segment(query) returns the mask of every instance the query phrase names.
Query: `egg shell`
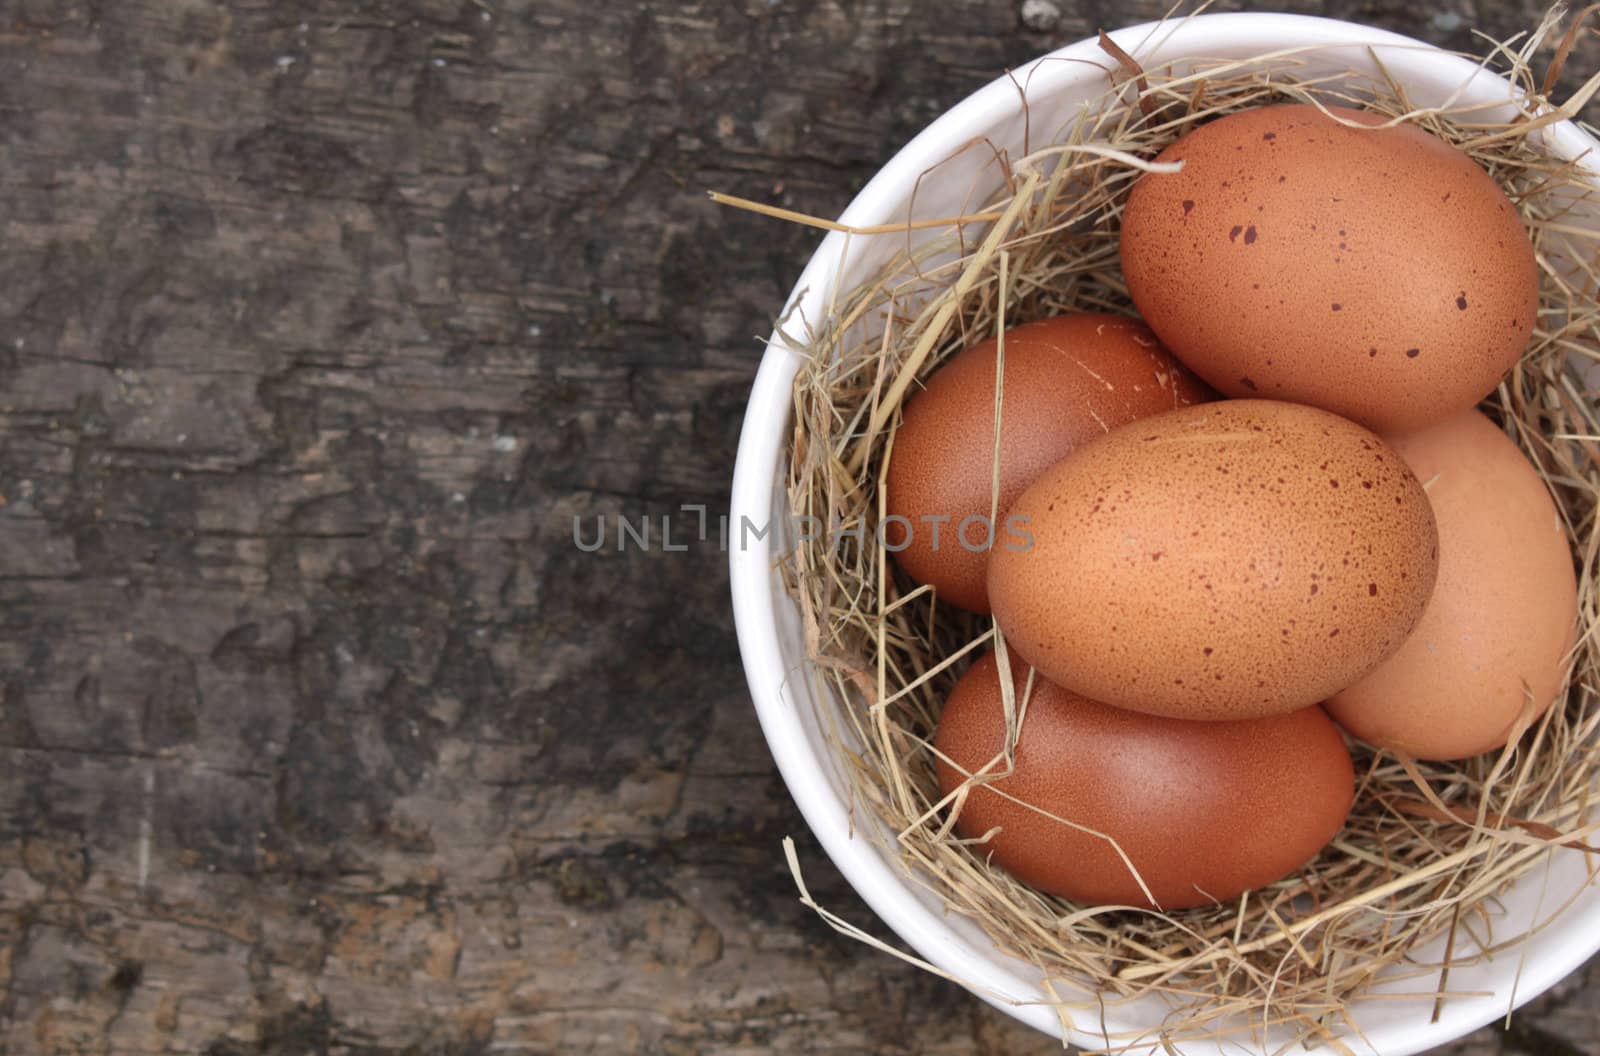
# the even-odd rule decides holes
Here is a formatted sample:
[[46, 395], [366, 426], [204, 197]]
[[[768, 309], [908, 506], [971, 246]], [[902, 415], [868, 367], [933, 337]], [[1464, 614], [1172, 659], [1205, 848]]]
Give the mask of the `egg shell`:
[[[1200, 126], [1171, 144], [1156, 160], [1184, 163], [1180, 172], [1144, 174], [1129, 193], [1121, 229], [1121, 263], [1131, 295], [1141, 315], [1174, 354], [1225, 395], [1293, 400], [1329, 409], [1381, 431], [1413, 429], [1454, 416], [1486, 396], [1527, 347], [1539, 301], [1538, 272], [1531, 243], [1514, 207], [1492, 177], [1467, 154], [1411, 124], [1387, 128], [1347, 127], [1308, 105], [1286, 104], [1243, 110]], [[1370, 127], [1384, 118], [1346, 108], [1329, 108], [1346, 120]]]
[[1365, 674], [1399, 648], [1425, 608], [1437, 569], [1437, 535], [1427, 496], [1402, 459], [1376, 435], [1345, 419], [1304, 405], [1240, 399], [1184, 408], [1126, 425], [1075, 451], [1036, 480], [1011, 507], [1007, 519], [1032, 539], [998, 545], [990, 555], [988, 588], [995, 619], [1014, 649], [1052, 680], [1087, 697], [1134, 710], [1185, 719], [1236, 719], [1293, 711], [1319, 702]]
[[[987, 551], [992, 539], [1005, 535], [1000, 524], [990, 533], [993, 484], [996, 342], [992, 337], [960, 352], [931, 375], [925, 388], [906, 402], [886, 478], [886, 517], [884, 537], [898, 564], [917, 582], [934, 586], [939, 600], [975, 612], [989, 612], [985, 586]], [[1003, 513], [1030, 481], [1076, 446], [1124, 422], [1208, 399], [1214, 395], [1166, 352], [1142, 322], [1108, 314], [1077, 313], [1020, 325], [1006, 331], [998, 512]]]
[[1393, 657], [1327, 702], [1330, 714], [1352, 734], [1370, 743], [1431, 760], [1461, 759], [1502, 747], [1525, 706], [1533, 719], [1544, 711], [1564, 686], [1576, 633], [1577, 587], [1569, 542], [1545, 483], [1515, 444], [1480, 412], [1470, 411], [1437, 426], [1387, 438], [1424, 484], [1439, 528], [1440, 560], [1437, 584], [1418, 626]]
[[[1232, 900], [1242, 892], [1276, 881], [1305, 864], [1340, 830], [1353, 800], [1353, 767], [1342, 737], [1321, 709], [1314, 707], [1264, 719], [1205, 724], [1138, 714], [1090, 700], [1036, 677], [1029, 691], [1027, 667], [1013, 662], [1015, 699], [1026, 702], [1010, 775], [970, 790], [957, 819], [957, 833], [973, 840], [998, 827], [1000, 831], [978, 849], [1019, 879], [1047, 893], [1094, 905], [1152, 906], [1128, 865], [1130, 861], [1159, 907], [1168, 910]], [[935, 741], [939, 787], [946, 795], [1003, 753], [1006, 729], [997, 662], [992, 652], [975, 662], [953, 690], [940, 719]], [[1004, 759], [988, 772], [1004, 774]]]

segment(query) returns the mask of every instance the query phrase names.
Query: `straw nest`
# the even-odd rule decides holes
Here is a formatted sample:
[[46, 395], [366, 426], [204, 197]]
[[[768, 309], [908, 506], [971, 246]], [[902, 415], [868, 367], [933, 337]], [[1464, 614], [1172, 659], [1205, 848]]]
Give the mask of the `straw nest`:
[[[803, 614], [811, 663], [843, 705], [832, 733], [853, 791], [852, 810], [877, 819], [856, 832], [884, 842], [912, 879], [982, 927], [1002, 948], [1040, 968], [1063, 1023], [1098, 1036], [1105, 1006], [1144, 994], [1163, 993], [1173, 1008], [1159, 1035], [1169, 1044], [1272, 1024], [1346, 1052], [1347, 1008], [1378, 972], [1414, 979], [1413, 992], [1450, 1000], [1449, 968], [1515, 948], [1524, 937], [1495, 929], [1496, 895], [1555, 855], [1592, 854], [1590, 801], [1597, 763], [1600, 592], [1600, 414], [1576, 377], [1600, 355], [1598, 235], [1570, 218], [1574, 203], [1600, 193], [1587, 175], [1544, 154], [1536, 131], [1580, 111], [1600, 77], [1560, 105], [1548, 98], [1555, 70], [1535, 76], [1533, 57], [1555, 44], [1557, 69], [1574, 37], [1552, 17], [1523, 39], [1490, 47], [1482, 59], [1525, 92], [1515, 121], [1492, 124], [1480, 109], [1415, 107], [1386, 76], [1308, 76], [1304, 52], [1198, 64], [1193, 70], [1142, 70], [1106, 41], [1106, 94], [1060, 131], [1025, 157], [1009, 157], [982, 142], [1005, 179], [1002, 193], [925, 241], [907, 237], [908, 226], [851, 233], [852, 238], [898, 238], [903, 249], [887, 268], [855, 289], [837, 291], [828, 317], [782, 324], [808, 358], [796, 382], [788, 491], [792, 512], [836, 529], [802, 541], [786, 557], [787, 580]], [[1229, 904], [1168, 914], [1080, 905], [1041, 895], [986, 863], [982, 847], [958, 840], [935, 782], [931, 738], [943, 699], [969, 660], [995, 644], [992, 623], [947, 607], [900, 575], [874, 540], [900, 402], [948, 356], [1008, 325], [1078, 309], [1133, 313], [1118, 267], [1118, 221], [1126, 191], [1159, 150], [1190, 127], [1236, 109], [1289, 100], [1362, 106], [1426, 128], [1470, 153], [1503, 185], [1525, 220], [1543, 269], [1542, 306], [1531, 349], [1484, 406], [1544, 474], [1564, 518], [1580, 580], [1580, 632], [1570, 690], [1503, 752], [1452, 764], [1421, 763], [1354, 743], [1358, 796], [1345, 829], [1303, 872]], [[1445, 936], [1445, 958], [1417, 959], [1419, 945]], [[832, 924], [902, 957], [821, 908]], [[1109, 1033], [1108, 1050], [1131, 1041]]]

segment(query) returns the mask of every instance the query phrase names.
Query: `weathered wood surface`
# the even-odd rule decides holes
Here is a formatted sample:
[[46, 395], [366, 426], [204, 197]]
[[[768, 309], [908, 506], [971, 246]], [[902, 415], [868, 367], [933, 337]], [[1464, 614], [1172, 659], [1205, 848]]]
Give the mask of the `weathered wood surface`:
[[[662, 515], [688, 502], [724, 509], [739, 419], [763, 332], [814, 243], [813, 233], [711, 206], [709, 187], [831, 215], [925, 121], [1007, 66], [1094, 29], [1158, 15], [1164, 2], [1030, 4], [1030, 29], [1016, 0], [959, 0], [922, 15], [911, 1], [609, 4], [576, 0], [0, 0], [0, 1008], [0, 1051], [11, 1053], [917, 1052], [1048, 1052], [1052, 1046], [955, 989], [834, 936], [796, 903], [778, 843], [795, 834], [818, 897], [852, 919], [870, 919], [812, 842], [776, 775], [747, 704], [717, 548], [576, 555], [572, 515]], [[1600, 979], [1590, 970], [1516, 1020], [1446, 1051], [1600, 1054]], [[1393, 0], [1298, 4], [1469, 47], [1471, 25], [1501, 36], [1532, 19], [1529, 4], [1424, 10]], [[1586, 39], [1572, 68], [1592, 71], [1600, 51]]]

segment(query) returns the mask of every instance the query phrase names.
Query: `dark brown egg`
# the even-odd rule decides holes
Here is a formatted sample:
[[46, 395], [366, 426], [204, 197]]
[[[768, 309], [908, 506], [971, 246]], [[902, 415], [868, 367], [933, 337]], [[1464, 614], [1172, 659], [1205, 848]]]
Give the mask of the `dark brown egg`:
[[[1538, 302], [1538, 271], [1529, 237], [1513, 206], [1493, 178], [1467, 154], [1413, 125], [1349, 128], [1305, 104], [1248, 109], [1203, 125], [1172, 143], [1157, 160], [1183, 162], [1181, 172], [1145, 174], [1130, 192], [1122, 224], [1121, 261], [1129, 290], [1142, 316], [1172, 352], [1225, 395], [1289, 400], [1321, 406], [1381, 431], [1414, 429], [1461, 413], [1489, 393], [1525, 350]], [[1384, 119], [1370, 113], [1334, 107], [1340, 117], [1369, 127]]]
[[[1202, 723], [1137, 714], [1094, 702], [1036, 677], [1027, 693], [1027, 669], [1018, 662], [1014, 684], [1019, 707], [1027, 694], [1012, 772], [986, 787], [972, 787], [956, 822], [960, 836], [975, 839], [999, 829], [979, 851], [1034, 888], [1080, 902], [1098, 905], [1151, 906], [1135, 875], [1142, 879], [1157, 906], [1169, 910], [1232, 900], [1241, 893], [1276, 881], [1308, 862], [1342, 827], [1353, 798], [1353, 766], [1339, 731], [1318, 707], [1258, 720]], [[1006, 736], [998, 667], [993, 652], [978, 660], [957, 685], [946, 703], [936, 735], [939, 786], [946, 795], [1000, 756]], [[987, 772], [1004, 773], [1003, 757]]]
[[1316, 704], [1368, 672], [1399, 648], [1421, 616], [1435, 583], [1438, 536], [1426, 494], [1401, 457], [1376, 435], [1343, 418], [1305, 405], [1258, 400], [1232, 400], [1179, 409], [1121, 427], [1076, 450], [1033, 482], [1007, 512], [1009, 535], [991, 553], [988, 586], [994, 617], [1014, 649], [1059, 685], [1116, 706], [1183, 719], [1238, 719], [1285, 712]]
[[[984, 583], [988, 548], [1004, 529], [990, 521], [993, 486], [996, 344], [992, 338], [968, 348], [943, 365], [906, 404], [887, 475], [884, 538], [902, 568], [917, 582], [934, 586], [940, 601], [976, 612], [989, 612]], [[1162, 349], [1146, 327], [1134, 320], [1105, 314], [1070, 314], [1018, 326], [1006, 332], [998, 510], [1000, 515], [1033, 479], [1076, 446], [1124, 422], [1207, 399], [1211, 394]]]

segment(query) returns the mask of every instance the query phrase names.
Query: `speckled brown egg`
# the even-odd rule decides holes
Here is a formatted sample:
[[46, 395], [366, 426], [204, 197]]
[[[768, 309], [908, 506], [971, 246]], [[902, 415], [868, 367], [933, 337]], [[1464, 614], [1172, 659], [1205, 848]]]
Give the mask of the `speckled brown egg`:
[[990, 557], [988, 587], [995, 619], [1015, 650], [1054, 682], [1096, 700], [1142, 712], [1186, 719], [1235, 719], [1287, 712], [1318, 703], [1371, 670], [1398, 649], [1421, 615], [1435, 581], [1438, 538], [1426, 494], [1405, 463], [1380, 437], [1345, 419], [1305, 405], [1241, 399], [1180, 409], [1123, 426], [1073, 452], [1026, 489], [1009, 511], [1009, 519], [1032, 539], [998, 546]]
[[1424, 484], [1439, 528], [1440, 562], [1436, 587], [1419, 624], [1393, 657], [1327, 702], [1329, 711], [1340, 724], [1362, 740], [1425, 759], [1458, 759], [1501, 747], [1525, 707], [1530, 720], [1546, 710], [1564, 683], [1577, 620], [1576, 582], [1568, 539], [1545, 484], [1515, 444], [1483, 415], [1472, 410], [1431, 428], [1389, 439]]
[[[1198, 127], [1171, 144], [1157, 160], [1183, 162], [1181, 172], [1141, 176], [1128, 197], [1121, 236], [1121, 264], [1138, 311], [1173, 353], [1225, 395], [1290, 400], [1326, 408], [1381, 431], [1419, 428], [1466, 410], [1491, 391], [1524, 350], [1534, 325], [1539, 275], [1529, 238], [1511, 202], [1487, 172], [1465, 153], [1415, 126], [1349, 128], [1308, 105], [1277, 105], [1241, 111]], [[1384, 119], [1362, 111], [1333, 107], [1338, 117], [1366, 126]]]
[[[987, 549], [1005, 536], [1002, 520], [989, 530], [993, 489], [996, 341], [990, 338], [960, 352], [932, 375], [923, 390], [908, 400], [897, 432], [886, 482], [885, 543], [903, 569], [917, 582], [934, 586], [940, 601], [982, 614], [989, 611], [985, 587]], [[1148, 329], [1134, 319], [1082, 312], [1020, 325], [1006, 331], [998, 512], [1002, 515], [1029, 482], [1076, 446], [1118, 424], [1208, 399], [1212, 394], [1162, 349]]]
[[[972, 840], [998, 829], [979, 850], [1024, 882], [1046, 892], [1093, 905], [1157, 906], [1169, 910], [1232, 900], [1246, 891], [1274, 882], [1307, 863], [1344, 824], [1353, 796], [1353, 768], [1338, 729], [1317, 706], [1260, 720], [1201, 723], [1137, 714], [1095, 702], [1037, 678], [1029, 692], [1026, 668], [1015, 664], [1014, 697], [1026, 701], [1010, 774], [970, 789], [956, 821], [959, 834]], [[991, 653], [977, 661], [954, 688], [940, 719], [935, 742], [940, 789], [947, 794], [1002, 755], [1006, 730], [996, 657]], [[988, 772], [1004, 774], [1003, 756]]]

